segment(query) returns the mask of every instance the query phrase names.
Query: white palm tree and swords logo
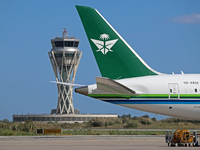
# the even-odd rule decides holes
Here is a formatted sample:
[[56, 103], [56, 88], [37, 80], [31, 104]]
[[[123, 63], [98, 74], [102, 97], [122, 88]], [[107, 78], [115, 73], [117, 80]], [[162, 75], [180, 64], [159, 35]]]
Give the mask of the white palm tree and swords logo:
[[[100, 37], [101, 40], [91, 39], [91, 40], [98, 48], [98, 50], [96, 50], [97, 52], [100, 51], [105, 55], [106, 55], [108, 51], [112, 52], [114, 51], [110, 49], [114, 46], [113, 45], [119, 40], [117, 39], [106, 41], [111, 38], [108, 36], [110, 35], [103, 33], [105, 34], [101, 34]], [[102, 40], [104, 41], [101, 41]]]

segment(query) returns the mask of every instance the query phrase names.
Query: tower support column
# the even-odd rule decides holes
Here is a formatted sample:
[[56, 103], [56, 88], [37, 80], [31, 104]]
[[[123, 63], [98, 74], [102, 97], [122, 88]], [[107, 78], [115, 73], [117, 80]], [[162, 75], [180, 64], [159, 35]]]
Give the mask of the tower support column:
[[[50, 51], [52, 52], [49, 52], [49, 56], [54, 72], [56, 79], [57, 82], [61, 82], [74, 83], [75, 77], [78, 67], [79, 63], [81, 58], [82, 52], [78, 53], [77, 51], [73, 53], [69, 53], [74, 57], [71, 57], [71, 59], [65, 57], [67, 53], [66, 54], [64, 50], [62, 53], [59, 53], [60, 55], [62, 54], [62, 56], [61, 65], [58, 65], [55, 57], [56, 53], [54, 51]], [[74, 113], [73, 99], [72, 94], [73, 96], [73, 87], [71, 86], [59, 84], [57, 84], [58, 92], [58, 101], [56, 114], [69, 114]]]

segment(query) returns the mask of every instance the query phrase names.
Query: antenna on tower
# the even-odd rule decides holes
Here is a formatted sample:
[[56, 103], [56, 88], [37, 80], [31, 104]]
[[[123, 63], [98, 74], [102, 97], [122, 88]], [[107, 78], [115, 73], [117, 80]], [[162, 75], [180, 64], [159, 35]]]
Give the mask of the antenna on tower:
[[65, 28], [60, 28], [63, 29], [62, 34], [63, 39], [64, 38], [68, 38], [68, 31], [65, 29], [69, 29], [69, 27]]

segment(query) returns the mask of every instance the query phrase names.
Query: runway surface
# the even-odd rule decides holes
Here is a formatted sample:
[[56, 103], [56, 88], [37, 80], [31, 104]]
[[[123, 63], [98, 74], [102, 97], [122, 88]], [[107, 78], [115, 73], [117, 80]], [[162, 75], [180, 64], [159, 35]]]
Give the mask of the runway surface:
[[[165, 142], [165, 137], [162, 135], [133, 135], [119, 136], [114, 135], [114, 136], [110, 135], [106, 136], [102, 135], [87, 135], [79, 136], [75, 135], [77, 136], [0, 136], [0, 150], [137, 150], [135, 149], [144, 150], [159, 150], [172, 149], [172, 147], [168, 147], [166, 143]], [[173, 146], [173, 149], [188, 149], [184, 147], [178, 147], [174, 148]], [[192, 148], [187, 147], [190, 149], [196, 149], [198, 148], [190, 147]]]

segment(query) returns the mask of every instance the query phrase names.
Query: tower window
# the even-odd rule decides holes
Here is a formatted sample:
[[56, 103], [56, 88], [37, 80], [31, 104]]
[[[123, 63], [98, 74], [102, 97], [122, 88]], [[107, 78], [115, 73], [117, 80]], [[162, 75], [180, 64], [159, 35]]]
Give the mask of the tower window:
[[55, 47], [63, 47], [63, 41], [55, 41]]
[[66, 52], [65, 57], [74, 57], [74, 53], [67, 53]]
[[54, 46], [55, 48], [55, 42], [53, 41], [51, 43], [53, 48]]
[[78, 47], [79, 42], [75, 42], [74, 45], [74, 47]]
[[55, 57], [62, 57], [64, 55], [61, 53], [57, 53], [56, 52]]
[[74, 42], [72, 41], [65, 41], [65, 47], [73, 47]]

